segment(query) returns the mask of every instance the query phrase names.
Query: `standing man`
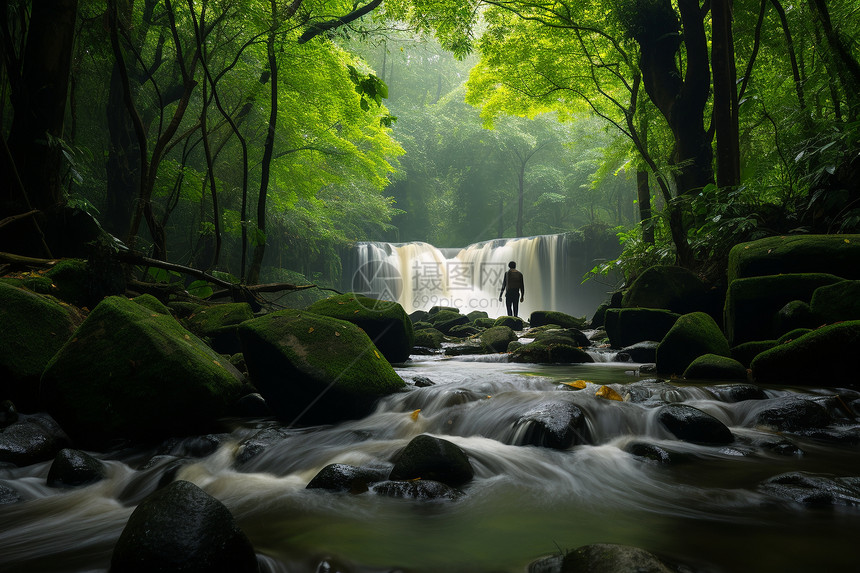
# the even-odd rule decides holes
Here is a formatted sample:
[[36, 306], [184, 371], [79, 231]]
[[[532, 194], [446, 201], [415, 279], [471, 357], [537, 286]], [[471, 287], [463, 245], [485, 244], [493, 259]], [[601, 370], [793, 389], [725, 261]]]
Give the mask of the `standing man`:
[[518, 317], [518, 309], [519, 303], [524, 301], [524, 281], [523, 274], [516, 269], [516, 263], [512, 260], [509, 264], [509, 270], [505, 273], [502, 286], [500, 293], [499, 300], [501, 302], [503, 292], [505, 295], [505, 300], [508, 316]]

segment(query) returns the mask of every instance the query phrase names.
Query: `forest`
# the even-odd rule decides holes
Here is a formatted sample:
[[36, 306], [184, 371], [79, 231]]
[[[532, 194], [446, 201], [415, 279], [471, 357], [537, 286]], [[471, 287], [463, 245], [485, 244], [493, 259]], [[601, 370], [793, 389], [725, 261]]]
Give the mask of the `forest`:
[[[5, 255], [52, 259], [94, 249], [93, 220], [114, 239], [96, 241], [102, 251], [126, 250], [199, 270], [233, 283], [309, 281], [337, 285], [345, 252], [359, 240], [424, 241], [448, 248], [495, 238], [571, 232], [590, 226], [618, 235], [624, 253], [594, 270], [594, 274], [620, 268], [629, 279], [654, 263], [680, 264], [712, 280], [723, 272], [728, 248], [742, 241], [780, 234], [857, 232], [860, 227], [858, 124], [860, 109], [860, 6], [849, 0], [705, 0], [498, 1], [478, 0], [59, 0], [55, 2], [4, 1], [0, 17], [2, 44], [0, 247]], [[149, 280], [181, 280], [180, 276], [149, 267]]]

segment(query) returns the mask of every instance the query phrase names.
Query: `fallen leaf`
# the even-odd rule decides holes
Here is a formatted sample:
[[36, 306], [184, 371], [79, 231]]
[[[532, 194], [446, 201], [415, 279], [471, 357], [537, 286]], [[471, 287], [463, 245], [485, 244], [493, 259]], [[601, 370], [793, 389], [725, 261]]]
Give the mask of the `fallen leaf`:
[[335, 331], [334, 334], [339, 337], [340, 335], [341, 334], [337, 331]]
[[609, 386], [603, 385], [596, 392], [595, 396], [606, 399], [619, 401], [623, 401], [623, 399], [618, 392], [613, 389]]
[[313, 326], [312, 328], [311, 326], [308, 330], [308, 333], [312, 333], [314, 330]]
[[410, 415], [410, 416], [413, 421], [417, 421], [420, 413], [421, 409], [415, 409]]
[[572, 388], [578, 389], [582, 389], [586, 388], [587, 384], [588, 383], [584, 380], [574, 380], [576, 381], [566, 382], [561, 383]]

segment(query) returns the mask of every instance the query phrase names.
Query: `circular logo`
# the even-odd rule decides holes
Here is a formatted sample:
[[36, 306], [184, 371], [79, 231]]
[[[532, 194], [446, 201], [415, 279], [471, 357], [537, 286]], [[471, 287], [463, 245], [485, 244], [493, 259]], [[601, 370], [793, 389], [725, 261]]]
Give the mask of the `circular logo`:
[[351, 291], [374, 300], [373, 309], [380, 309], [389, 306], [391, 302], [398, 302], [403, 291], [403, 278], [398, 268], [386, 261], [370, 261], [361, 265], [353, 274], [351, 284]]

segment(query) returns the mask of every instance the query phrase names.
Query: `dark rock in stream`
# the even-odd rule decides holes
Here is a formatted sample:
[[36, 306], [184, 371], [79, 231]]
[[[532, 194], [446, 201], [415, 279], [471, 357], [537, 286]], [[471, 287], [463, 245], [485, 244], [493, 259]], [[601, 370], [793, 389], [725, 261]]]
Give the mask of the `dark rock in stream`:
[[21, 498], [18, 492], [4, 485], [0, 484], [0, 506], [20, 502]]
[[46, 416], [34, 415], [23, 418], [17, 423], [11, 425], [0, 431], [0, 464], [7, 463], [21, 467], [52, 459], [60, 450], [70, 445], [68, 438], [52, 418]]
[[830, 420], [826, 410], [823, 406], [814, 401], [792, 396], [775, 399], [767, 404], [767, 407], [758, 413], [755, 420], [756, 425], [765, 426], [778, 431], [797, 431], [812, 428], [820, 428], [826, 426]]
[[580, 408], [571, 402], [565, 401], [555, 401], [542, 403], [526, 412], [515, 421], [514, 426], [516, 428], [515, 443], [519, 445], [530, 445], [547, 447], [557, 449], [565, 449], [575, 444], [584, 444], [591, 443], [584, 414]]
[[243, 441], [240, 445], [235, 464], [240, 467], [249, 461], [260, 453], [274, 444], [278, 443], [285, 439], [290, 434], [278, 428], [265, 428]]
[[757, 386], [750, 384], [728, 384], [708, 388], [721, 401], [734, 403], [749, 400], [763, 400], [767, 398], [767, 395], [763, 389]]
[[634, 456], [643, 460], [658, 463], [664, 465], [669, 465], [689, 460], [690, 456], [686, 454], [670, 451], [660, 446], [643, 442], [632, 442], [625, 447], [624, 450]]
[[643, 549], [624, 545], [599, 543], [582, 546], [567, 552], [563, 556], [557, 555], [549, 556], [531, 563], [528, 567], [528, 573], [675, 573], [682, 571], [691, 571], [686, 567], [668, 563], [656, 555]]
[[192, 483], [185, 481], [176, 481], [146, 498], [132, 513], [114, 548], [110, 569], [111, 573], [167, 571], [180, 571], [188, 573], [258, 573], [258, 566], [254, 548], [229, 511], [222, 503]]
[[455, 501], [466, 495], [460, 490], [438, 481], [423, 479], [417, 479], [408, 481], [385, 481], [371, 485], [369, 490], [374, 493], [388, 497], [412, 499], [423, 501], [437, 501], [442, 500]]
[[82, 451], [67, 448], [62, 450], [56, 455], [48, 473], [46, 482], [48, 486], [57, 488], [82, 486], [97, 482], [105, 478], [107, 474], [106, 467], [101, 461]]
[[9, 400], [4, 400], [0, 405], [0, 429], [5, 428], [15, 423], [19, 420], [19, 414], [16, 407], [13, 402]]
[[433, 381], [426, 377], [422, 376], [415, 376], [412, 380], [415, 386], [419, 388], [434, 386], [435, 384]]
[[623, 348], [622, 348], [619, 354], [626, 354], [632, 362], [639, 363], [652, 363], [656, 361], [656, 351], [659, 341], [651, 341], [645, 340]]
[[324, 467], [307, 485], [305, 489], [320, 489], [337, 492], [348, 492], [354, 494], [366, 492], [371, 484], [386, 480], [389, 473], [387, 469], [359, 467], [346, 464], [335, 463]]
[[702, 444], [724, 445], [733, 442], [734, 438], [728, 427], [716, 418], [694, 407], [684, 404], [668, 404], [661, 407], [657, 415], [657, 420], [668, 430], [680, 440]]
[[768, 495], [781, 499], [811, 506], [827, 507], [832, 506], [860, 506], [860, 477], [835, 477], [811, 474], [804, 472], [791, 472], [778, 475], [763, 482], [759, 485], [759, 491]]
[[449, 441], [427, 435], [420, 435], [410, 441], [402, 451], [394, 457], [394, 466], [389, 476], [390, 480], [435, 480], [454, 487], [462, 485], [472, 480], [474, 476], [474, 470], [465, 452], [455, 444]]

